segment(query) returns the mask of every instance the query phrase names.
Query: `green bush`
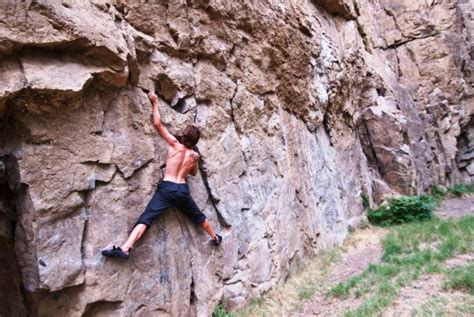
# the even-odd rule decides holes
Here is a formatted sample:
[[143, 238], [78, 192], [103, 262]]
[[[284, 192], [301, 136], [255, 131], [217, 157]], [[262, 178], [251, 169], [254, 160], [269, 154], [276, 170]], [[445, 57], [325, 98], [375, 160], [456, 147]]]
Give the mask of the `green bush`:
[[387, 226], [409, 222], [423, 220], [432, 218], [433, 211], [436, 205], [436, 202], [434, 198], [430, 196], [420, 195], [422, 196], [402, 196], [395, 198], [388, 199], [388, 205], [383, 205], [376, 209], [368, 209], [368, 219], [372, 224], [382, 226]]

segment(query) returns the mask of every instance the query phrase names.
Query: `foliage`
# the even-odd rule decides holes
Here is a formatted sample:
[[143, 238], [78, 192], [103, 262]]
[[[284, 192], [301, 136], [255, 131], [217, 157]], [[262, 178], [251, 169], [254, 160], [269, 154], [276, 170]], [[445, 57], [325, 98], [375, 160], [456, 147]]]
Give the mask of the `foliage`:
[[[450, 195], [458, 197], [468, 194], [474, 193], [474, 185], [458, 184], [453, 186], [446, 189], [446, 190], [436, 185], [431, 187], [431, 195], [409, 196], [402, 196], [389, 199], [387, 204], [382, 205], [375, 209], [368, 208], [368, 217], [370, 223], [381, 226], [389, 226], [409, 222], [430, 219], [432, 218], [432, 213], [437, 204], [449, 194]], [[364, 207], [368, 207], [368, 197], [366, 193], [362, 193], [361, 195]]]
[[380, 206], [378, 209], [368, 209], [368, 219], [373, 224], [382, 226], [386, 226], [421, 220], [431, 219], [433, 211], [436, 205], [436, 200], [430, 196], [423, 195], [419, 196], [402, 196], [389, 199], [388, 204]]

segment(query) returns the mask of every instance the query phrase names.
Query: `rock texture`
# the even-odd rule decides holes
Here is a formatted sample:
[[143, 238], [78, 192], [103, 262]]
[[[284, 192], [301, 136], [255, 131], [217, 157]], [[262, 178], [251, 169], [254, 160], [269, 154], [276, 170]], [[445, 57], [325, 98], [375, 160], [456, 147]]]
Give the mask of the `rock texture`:
[[[0, 254], [9, 266], [0, 273], [10, 278], [1, 287], [0, 315], [77, 316], [157, 316], [208, 316], [224, 296], [231, 308], [238, 308], [282, 282], [301, 260], [342, 242], [349, 228], [364, 220], [363, 196], [373, 203], [395, 193], [414, 194], [428, 191], [431, 185], [472, 182], [474, 174], [472, 39], [472, 4], [468, 0], [420, 1], [359, 0], [315, 1], [151, 1], [120, 0], [64, 1], [42, 0], [6, 1], [0, 3], [0, 187]], [[161, 99], [163, 120], [174, 134], [191, 122], [203, 129], [199, 148], [202, 155], [202, 174], [188, 181], [198, 204], [225, 238], [221, 248], [213, 248], [205, 234], [176, 211], [170, 211], [154, 224], [127, 263], [105, 260], [99, 253], [105, 247], [122, 242], [150, 198], [160, 177], [166, 147], [152, 127], [150, 105], [142, 88], [156, 90]]]

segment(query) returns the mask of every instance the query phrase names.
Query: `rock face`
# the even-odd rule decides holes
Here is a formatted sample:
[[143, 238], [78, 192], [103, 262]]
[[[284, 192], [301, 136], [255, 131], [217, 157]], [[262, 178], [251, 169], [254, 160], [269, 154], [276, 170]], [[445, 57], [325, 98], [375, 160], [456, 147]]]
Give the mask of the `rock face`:
[[[0, 3], [0, 187], [0, 255], [9, 266], [2, 268], [0, 315], [85, 316], [210, 315], [215, 305], [225, 297], [231, 308], [238, 308], [282, 282], [302, 260], [343, 241], [349, 228], [364, 220], [363, 196], [372, 203], [381, 201], [385, 195], [424, 193], [433, 185], [472, 182], [474, 175], [474, 118], [472, 55], [472, 9], [470, 1], [365, 1], [165, 1], [147, 2], [131, 0], [55, 1], [6, 1]], [[167, 149], [152, 127], [150, 102], [141, 88], [156, 90], [161, 98], [163, 119], [173, 134], [192, 122], [201, 128], [202, 174], [189, 180], [194, 199], [225, 238], [222, 247], [214, 248], [204, 233], [177, 211], [171, 210], [155, 222], [127, 263], [107, 260], [100, 255], [102, 248], [123, 242], [153, 193]], [[207, 194], [205, 179], [213, 197]]]

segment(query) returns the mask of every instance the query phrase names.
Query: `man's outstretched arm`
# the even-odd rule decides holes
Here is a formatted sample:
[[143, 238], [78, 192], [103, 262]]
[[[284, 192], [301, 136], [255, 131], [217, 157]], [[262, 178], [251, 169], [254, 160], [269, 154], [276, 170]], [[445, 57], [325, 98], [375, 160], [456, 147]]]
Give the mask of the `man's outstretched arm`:
[[161, 116], [159, 110], [159, 105], [158, 98], [155, 93], [149, 92], [148, 96], [153, 106], [153, 122], [155, 127], [166, 142], [171, 146], [175, 146], [178, 142], [176, 138], [171, 134], [169, 132], [166, 128], [162, 123], [161, 120]]

